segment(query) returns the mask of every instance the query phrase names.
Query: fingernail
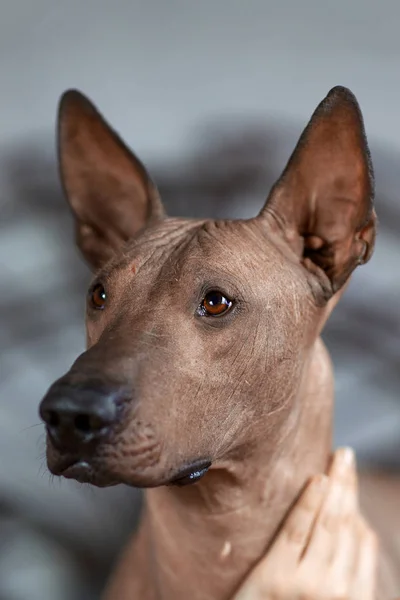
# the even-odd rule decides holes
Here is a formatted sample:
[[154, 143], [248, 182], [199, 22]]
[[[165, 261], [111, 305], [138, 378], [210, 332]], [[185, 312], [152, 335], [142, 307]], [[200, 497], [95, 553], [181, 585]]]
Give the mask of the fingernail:
[[353, 449], [349, 447], [345, 447], [341, 449], [341, 453], [343, 462], [345, 465], [350, 467], [355, 465], [355, 455]]

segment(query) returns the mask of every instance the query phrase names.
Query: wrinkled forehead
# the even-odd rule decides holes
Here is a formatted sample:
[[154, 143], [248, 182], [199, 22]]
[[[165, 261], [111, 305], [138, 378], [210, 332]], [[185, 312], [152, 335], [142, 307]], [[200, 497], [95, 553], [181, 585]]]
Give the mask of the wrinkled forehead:
[[199, 226], [181, 254], [180, 267], [183, 276], [192, 274], [200, 278], [211, 278], [215, 276], [224, 276], [233, 281], [238, 280], [249, 281], [255, 277], [259, 279], [261, 273], [271, 276], [275, 273], [281, 272], [279, 265], [282, 261], [282, 257], [268, 237], [263, 235], [251, 220], [243, 221], [219, 220], [221, 221], [208, 221]]
[[206, 220], [167, 219], [143, 231], [141, 235], [127, 244], [122, 255], [118, 256], [105, 266], [99, 277], [107, 278], [117, 272], [125, 279], [135, 274], [142, 282], [146, 281], [150, 286], [159, 280], [173, 285], [175, 281], [182, 282], [224, 276], [233, 282], [243, 281], [253, 281], [255, 286], [267, 280], [272, 286], [275, 282], [283, 286], [286, 276], [290, 278], [290, 268], [267, 231], [263, 231], [252, 221]]
[[182, 250], [190, 241], [195, 233], [202, 225], [201, 221], [178, 219], [166, 219], [150, 227], [148, 227], [136, 237], [127, 242], [120, 253], [116, 254], [105, 266], [96, 273], [96, 279], [108, 279], [117, 273], [122, 276], [126, 273], [145, 273], [149, 276], [151, 271], [157, 270], [172, 258], [176, 258], [180, 255]]

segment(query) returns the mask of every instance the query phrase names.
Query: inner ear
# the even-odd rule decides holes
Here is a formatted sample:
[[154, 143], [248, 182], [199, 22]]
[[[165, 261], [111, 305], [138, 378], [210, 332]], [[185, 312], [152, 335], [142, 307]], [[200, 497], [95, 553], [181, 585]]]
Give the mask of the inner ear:
[[318, 280], [326, 300], [342, 287], [356, 266], [369, 260], [374, 246], [376, 217], [373, 209], [374, 189], [373, 170], [361, 112], [355, 96], [346, 88], [335, 86], [318, 106], [302, 135], [282, 175], [273, 188], [260, 217], [274, 221], [290, 245], [299, 255], [305, 267], [309, 269]]
[[165, 214], [158, 192], [145, 167], [109, 125], [89, 99], [76, 90], [69, 90], [61, 98], [58, 117], [58, 139], [60, 174], [66, 196], [74, 214], [76, 222], [77, 243], [85, 257], [93, 268], [98, 268], [106, 261], [127, 241], [152, 221], [162, 218]]

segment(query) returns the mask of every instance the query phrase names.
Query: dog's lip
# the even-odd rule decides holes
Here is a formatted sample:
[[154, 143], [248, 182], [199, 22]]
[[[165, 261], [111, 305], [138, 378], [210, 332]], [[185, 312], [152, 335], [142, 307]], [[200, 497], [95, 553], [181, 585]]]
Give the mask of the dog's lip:
[[79, 475], [85, 473], [93, 472], [93, 468], [88, 461], [79, 457], [67, 454], [69, 455], [59, 456], [55, 467], [54, 465], [52, 471], [56, 475], [65, 477], [70, 479], [75, 478], [75, 475]]
[[183, 486], [191, 484], [196, 482], [204, 476], [207, 472], [212, 464], [210, 460], [201, 460], [190, 464], [179, 470], [170, 481], [169, 485]]
[[100, 465], [98, 465], [91, 460], [69, 456], [59, 460], [56, 469], [53, 465], [51, 472], [55, 475], [63, 477], [67, 479], [74, 480], [80, 483], [86, 483], [94, 485], [98, 487], [109, 487], [114, 486], [122, 482], [117, 479], [112, 477], [108, 472], [100, 468]]
[[114, 485], [121, 483], [142, 488], [163, 486], [163, 485], [180, 487], [196, 483], [206, 474], [212, 464], [210, 459], [202, 459], [187, 463], [179, 469], [175, 469], [168, 478], [151, 478], [151, 480], [143, 480], [139, 473], [136, 481], [128, 481], [121, 477], [112, 477], [108, 471], [106, 473], [96, 459], [70, 454], [59, 455], [55, 461], [53, 459], [50, 469], [53, 474], [59, 476], [82, 483], [91, 483], [99, 487]]
[[77, 463], [79, 459], [75, 456], [69, 455], [57, 456], [57, 460], [53, 464], [51, 468], [51, 472], [55, 475], [61, 476], [70, 468]]
[[79, 481], [82, 479], [87, 480], [93, 472], [93, 468], [91, 466], [88, 461], [84, 460], [76, 459], [72, 462], [62, 470], [61, 475], [68, 479], [75, 479]]

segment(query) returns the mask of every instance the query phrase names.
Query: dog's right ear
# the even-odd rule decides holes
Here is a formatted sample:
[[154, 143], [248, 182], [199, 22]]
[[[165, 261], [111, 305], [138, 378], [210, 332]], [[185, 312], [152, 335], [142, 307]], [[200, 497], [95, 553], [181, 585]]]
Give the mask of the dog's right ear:
[[59, 104], [58, 123], [58, 144], [61, 179], [68, 200], [76, 219], [76, 230], [78, 246], [91, 267], [96, 269], [102, 266], [122, 245], [150, 222], [163, 218], [164, 210], [157, 190], [144, 166], [106, 122], [96, 108], [86, 97], [76, 90], [69, 90], [63, 94]]

